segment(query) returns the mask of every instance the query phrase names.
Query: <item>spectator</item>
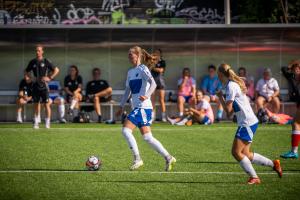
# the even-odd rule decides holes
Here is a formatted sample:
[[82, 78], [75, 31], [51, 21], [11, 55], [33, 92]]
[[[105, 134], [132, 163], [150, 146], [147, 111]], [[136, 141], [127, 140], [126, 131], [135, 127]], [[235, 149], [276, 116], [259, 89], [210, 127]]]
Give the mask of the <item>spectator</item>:
[[153, 55], [157, 57], [158, 58], [158, 62], [154, 68], [152, 68], [151, 73], [155, 81], [157, 86], [155, 91], [152, 96], [153, 114], [153, 119], [155, 119], [155, 106], [156, 96], [159, 96], [159, 100], [161, 108], [161, 113], [162, 121], [165, 122], [166, 122], [166, 115], [165, 96], [165, 87], [166, 87], [165, 83], [164, 74], [166, 66], [166, 64], [165, 59], [164, 61], [162, 57], [162, 53], [161, 49], [158, 49], [154, 51]]
[[272, 78], [272, 74], [270, 68], [265, 68], [263, 74], [263, 78], [262, 78], [257, 82], [256, 89], [256, 105], [258, 110], [258, 114], [264, 110], [264, 107], [269, 107], [269, 111], [270, 110], [275, 113], [278, 113], [280, 109], [279, 91], [279, 87], [278, 83], [276, 79]]
[[16, 102], [17, 106], [17, 122], [19, 123], [23, 123], [22, 114], [22, 109], [23, 105], [30, 103], [32, 103], [32, 96], [33, 86], [33, 82], [30, 76], [29, 76], [25, 74], [23, 79], [21, 81], [19, 85], [19, 89], [18, 98]]
[[222, 85], [216, 73], [216, 66], [212, 65], [209, 65], [208, 68], [208, 72], [209, 74], [205, 76], [204, 77], [201, 84], [201, 89], [203, 90], [206, 97], [210, 102], [214, 102], [217, 103], [218, 108], [216, 121], [219, 122], [222, 118], [223, 112], [223, 108], [219, 101], [218, 97], [216, 95], [216, 91], [220, 90], [222, 89]]
[[195, 100], [196, 86], [196, 82], [194, 78], [192, 77], [191, 76], [190, 69], [188, 68], [184, 68], [182, 72], [182, 79], [181, 77], [178, 81], [178, 97], [177, 101], [179, 113], [179, 117], [182, 117], [183, 115], [184, 107], [184, 103], [189, 103], [191, 107], [195, 107]]
[[79, 104], [81, 100], [82, 102], [82, 93], [81, 95], [82, 89], [82, 78], [79, 74], [79, 71], [77, 66], [73, 65], [69, 67], [69, 74], [65, 77], [64, 82], [64, 90], [66, 94], [66, 100], [69, 104], [70, 102], [70, 108], [69, 113], [75, 116], [76, 117], [78, 114]]
[[32, 59], [25, 70], [25, 75], [26, 73], [29, 77], [31, 72], [33, 72], [35, 79], [33, 86], [33, 92], [32, 99], [33, 97], [35, 115], [34, 118], [34, 123], [33, 127], [34, 129], [38, 129], [40, 120], [39, 121], [40, 111], [40, 104], [43, 104], [45, 108], [46, 112], [45, 125], [46, 128], [50, 128], [51, 110], [49, 102], [48, 82], [55, 78], [59, 72], [59, 71], [58, 67], [55, 67], [48, 59], [44, 58], [44, 49], [42, 45], [37, 45], [36, 48], [36, 58]]
[[[293, 102], [297, 102], [298, 99], [300, 95], [298, 90], [299, 86], [300, 79], [299, 81], [296, 76], [296, 75], [300, 73], [300, 67], [297, 67], [300, 66], [300, 61], [294, 60], [292, 61], [291, 61], [288, 67], [282, 67], [281, 70], [282, 73], [285, 78], [287, 79], [289, 88], [288, 92], [289, 94], [289, 100]], [[291, 66], [297, 66], [293, 68], [295, 72], [294, 73]]]
[[207, 100], [204, 96], [203, 91], [199, 90], [198, 90], [196, 94], [197, 105], [193, 108], [191, 107], [185, 110], [184, 117], [172, 119], [168, 117], [168, 121], [173, 125], [190, 125], [193, 123], [199, 123], [205, 125], [209, 125], [213, 123], [214, 121], [214, 115], [211, 106]]
[[93, 80], [88, 82], [86, 88], [86, 94], [87, 102], [93, 102], [94, 104], [94, 108], [98, 116], [98, 122], [100, 123], [102, 122], [102, 118], [101, 109], [100, 103], [109, 101], [111, 100], [112, 90], [107, 81], [103, 80], [100, 79], [101, 74], [101, 70], [99, 68], [95, 68], [92, 70]]
[[248, 76], [246, 69], [247, 68], [241, 67], [238, 70], [238, 75], [241, 77], [245, 84], [247, 88], [247, 92], [246, 94], [249, 98], [249, 99], [253, 101], [255, 98], [255, 90], [254, 77], [250, 76]]

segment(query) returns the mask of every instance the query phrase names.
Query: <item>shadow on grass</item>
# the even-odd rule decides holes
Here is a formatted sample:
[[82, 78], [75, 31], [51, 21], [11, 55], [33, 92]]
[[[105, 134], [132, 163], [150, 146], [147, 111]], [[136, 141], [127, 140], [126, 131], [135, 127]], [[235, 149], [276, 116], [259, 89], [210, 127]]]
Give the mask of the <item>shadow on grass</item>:
[[188, 164], [239, 164], [236, 162], [220, 161], [187, 161], [185, 162], [181, 162], [179, 163]]

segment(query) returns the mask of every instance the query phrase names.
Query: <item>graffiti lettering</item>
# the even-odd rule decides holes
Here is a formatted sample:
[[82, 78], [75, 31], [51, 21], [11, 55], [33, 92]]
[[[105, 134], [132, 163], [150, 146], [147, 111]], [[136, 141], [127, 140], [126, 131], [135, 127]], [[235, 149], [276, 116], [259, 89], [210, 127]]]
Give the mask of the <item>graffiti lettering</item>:
[[13, 1], [7, 0], [9, 1], [1, 1], [0, 8], [10, 13], [21, 13], [25, 15], [37, 14], [45, 14], [54, 7], [54, 0], [43, 0], [27, 2], [21, 1]]
[[107, 11], [114, 12], [112, 11], [117, 11], [119, 9], [123, 9], [125, 7], [129, 7], [130, 5], [130, 4], [129, 0], [103, 0], [102, 5], [102, 10]]
[[51, 24], [51, 22], [47, 16], [43, 16], [37, 15], [33, 18], [25, 18], [24, 15], [20, 14], [16, 16], [13, 19], [12, 23], [15, 24]]
[[162, 11], [166, 11], [175, 12], [178, 7], [179, 9], [180, 5], [185, 1], [183, 0], [155, 0], [155, 4], [157, 8], [157, 9], [153, 12], [158, 13]]
[[183, 16], [189, 18], [189, 23], [194, 23], [213, 24], [217, 24], [224, 23], [224, 16], [220, 16], [217, 11], [217, 9], [214, 9], [214, 10], [210, 8], [206, 9], [207, 8], [202, 8], [199, 12], [197, 7], [191, 7], [189, 8], [185, 8], [176, 12], [175, 15], [177, 17], [181, 17]]
[[0, 10], [0, 23], [1, 25], [6, 24], [10, 24], [11, 22], [11, 17], [9, 13], [5, 10]]

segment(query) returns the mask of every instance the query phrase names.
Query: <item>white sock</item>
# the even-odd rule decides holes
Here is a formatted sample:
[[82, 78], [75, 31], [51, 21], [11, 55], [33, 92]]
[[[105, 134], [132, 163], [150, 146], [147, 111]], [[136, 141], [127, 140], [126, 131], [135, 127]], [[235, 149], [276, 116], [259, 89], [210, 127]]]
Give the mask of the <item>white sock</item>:
[[72, 99], [71, 103], [70, 108], [71, 109], [73, 110], [77, 103], [77, 100], [73, 99]]
[[185, 118], [180, 121], [174, 124], [179, 125], [185, 125], [185, 124], [188, 120], [189, 119]]
[[166, 118], [166, 113], [164, 112], [161, 113], [162, 119]]
[[294, 146], [296, 147], [292, 147], [292, 152], [296, 154], [297, 152], [298, 154], [298, 146]]
[[169, 124], [174, 125], [176, 123], [176, 119], [172, 119], [168, 117], [167, 120], [171, 123]]
[[245, 157], [239, 162], [240, 164], [240, 165], [245, 172], [251, 176], [251, 177], [256, 178], [258, 177], [255, 171], [255, 170], [252, 165], [251, 162], [247, 156], [243, 156]]
[[143, 135], [145, 141], [152, 146], [152, 148], [156, 150], [159, 153], [167, 160], [170, 158], [170, 154], [168, 152], [163, 146], [157, 139], [153, 137], [151, 132], [149, 132]]
[[21, 112], [17, 112], [17, 119], [18, 121], [22, 121], [22, 117]]
[[78, 116], [79, 111], [77, 110], [79, 109], [73, 109], [73, 116], [76, 116], [74, 117]]
[[134, 160], [137, 161], [137, 160], [141, 160], [138, 147], [135, 139], [132, 133], [132, 130], [128, 128], [124, 127], [122, 129], [122, 133], [127, 142], [129, 147], [131, 150], [134, 157]]
[[40, 113], [36, 116], [37, 122], [37, 123], [41, 123], [41, 120]]
[[179, 116], [182, 117], [183, 116], [183, 112], [179, 112]]
[[273, 161], [257, 153], [253, 153], [253, 158], [252, 163], [259, 165], [268, 166], [270, 167], [274, 167]]
[[37, 116], [35, 116], [34, 119], [34, 124], [37, 125], [39, 124], [39, 120]]
[[50, 124], [50, 118], [45, 118], [45, 122], [46, 124]]
[[58, 110], [60, 119], [63, 119], [65, 114], [65, 105], [64, 104], [60, 104], [59, 106], [58, 104]]

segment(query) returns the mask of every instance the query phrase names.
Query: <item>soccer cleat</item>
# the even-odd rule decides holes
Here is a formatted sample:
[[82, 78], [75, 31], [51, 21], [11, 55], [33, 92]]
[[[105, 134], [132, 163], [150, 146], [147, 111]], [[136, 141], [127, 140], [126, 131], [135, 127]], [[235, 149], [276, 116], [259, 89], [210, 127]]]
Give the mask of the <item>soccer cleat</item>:
[[250, 177], [247, 183], [250, 185], [259, 184], [261, 183], [260, 179], [258, 177], [256, 178]]
[[162, 119], [162, 122], [167, 122], [167, 120], [164, 116]]
[[176, 159], [172, 156], [171, 158], [166, 161], [166, 167], [165, 171], [171, 171], [173, 167], [176, 162]]
[[276, 171], [279, 177], [282, 178], [282, 169], [280, 164], [280, 160], [276, 159], [278, 160], [274, 160], [273, 163], [274, 165], [273, 170]]
[[46, 129], [50, 129], [50, 123], [45, 123], [45, 127]]
[[21, 123], [19, 124], [23, 123], [22, 119], [17, 119], [17, 123]]
[[36, 124], [33, 125], [33, 129], [39, 129], [39, 124], [34, 123]]
[[132, 170], [137, 170], [139, 168], [143, 166], [143, 161], [141, 160], [136, 160], [138, 161], [134, 161], [133, 165], [130, 167], [130, 170], [134, 171]]
[[67, 123], [66, 119], [63, 118], [59, 120], [59, 123]]
[[288, 151], [290, 152], [285, 153], [279, 156], [286, 159], [290, 159], [290, 158], [294, 159], [298, 159], [298, 153], [294, 153], [293, 151]]

